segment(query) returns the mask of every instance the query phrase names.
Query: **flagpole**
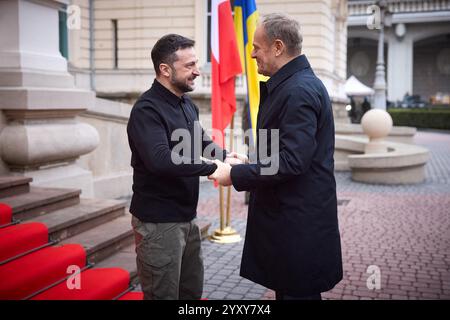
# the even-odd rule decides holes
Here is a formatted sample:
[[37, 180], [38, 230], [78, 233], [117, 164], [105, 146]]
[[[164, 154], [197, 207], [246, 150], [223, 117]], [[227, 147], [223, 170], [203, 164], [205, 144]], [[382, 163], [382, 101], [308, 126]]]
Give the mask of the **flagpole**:
[[223, 186], [220, 185], [219, 187], [219, 191], [220, 215], [220, 230], [223, 231], [224, 229], [224, 216], [223, 199]]
[[[222, 139], [224, 139], [223, 132], [228, 125], [229, 114], [233, 119], [233, 113], [236, 108], [235, 85], [235, 76], [242, 72], [242, 67], [239, 60], [240, 56], [233, 22], [232, 9], [229, 1], [216, 1], [211, 1], [211, 65], [212, 91], [211, 100], [212, 122], [213, 128], [218, 129], [222, 132]], [[210, 240], [219, 243], [231, 243], [238, 242], [242, 239], [239, 234], [229, 226], [230, 220], [231, 189], [228, 187], [226, 217], [225, 215], [223, 204], [224, 200], [223, 187], [220, 187], [219, 191], [220, 211], [220, 228], [214, 231], [213, 235], [211, 235]], [[231, 133], [230, 140], [232, 144], [233, 133]], [[231, 121], [231, 128], [233, 128], [233, 120]], [[226, 225], [224, 223], [226, 218]]]
[[[227, 197], [226, 224], [227, 227], [230, 227], [230, 217], [231, 197], [231, 186], [228, 186], [227, 189]], [[234, 113], [233, 113], [230, 126], [230, 131], [229, 150], [232, 151], [233, 151], [233, 140], [234, 120]]]
[[[224, 228], [224, 222], [223, 191], [223, 187], [219, 185], [219, 190], [220, 222], [220, 228], [214, 231], [214, 233], [210, 236], [210, 240], [214, 242], [223, 244], [228, 243], [235, 243], [241, 240], [239, 233], [231, 227], [230, 223], [231, 193], [231, 186], [227, 186], [227, 196], [226, 219], [226, 223]], [[231, 120], [230, 129], [230, 142], [228, 150], [232, 150], [233, 146], [233, 140], [234, 118], [234, 113]]]

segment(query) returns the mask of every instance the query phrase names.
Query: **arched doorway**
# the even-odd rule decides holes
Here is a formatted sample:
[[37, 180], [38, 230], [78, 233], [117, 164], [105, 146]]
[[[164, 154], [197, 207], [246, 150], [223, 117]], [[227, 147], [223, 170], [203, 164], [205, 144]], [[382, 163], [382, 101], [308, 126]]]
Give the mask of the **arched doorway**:
[[[377, 60], [378, 41], [371, 39], [356, 37], [354, 38], [349, 38], [347, 45], [347, 78], [353, 75], [364, 84], [370, 87], [373, 87]], [[386, 75], [387, 73], [387, 45], [385, 42], [384, 59], [386, 66]]]
[[414, 43], [413, 72], [413, 94], [420, 95], [422, 99], [430, 102], [435, 101], [438, 103], [450, 104], [450, 33], [424, 39]]

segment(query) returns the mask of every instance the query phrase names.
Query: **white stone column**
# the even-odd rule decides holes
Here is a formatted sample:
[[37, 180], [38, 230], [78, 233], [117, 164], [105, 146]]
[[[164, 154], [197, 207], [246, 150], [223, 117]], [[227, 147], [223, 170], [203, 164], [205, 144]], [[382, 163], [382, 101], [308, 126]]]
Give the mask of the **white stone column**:
[[334, 35], [333, 38], [334, 43], [329, 54], [334, 55], [334, 68], [332, 80], [333, 84], [333, 90], [329, 92], [331, 96], [335, 123], [350, 123], [350, 119], [347, 111], [345, 108], [348, 103], [349, 105], [349, 100], [345, 93], [346, 70], [347, 56], [347, 0], [331, 0], [332, 14], [332, 30]]
[[[388, 88], [388, 100], [394, 102], [398, 100], [402, 100], [405, 93], [412, 94], [413, 84], [413, 42], [411, 37], [407, 34], [401, 38], [397, 37], [394, 32], [389, 36], [388, 43], [388, 62], [387, 66]], [[395, 30], [395, 26], [393, 26], [392, 30]]]
[[78, 89], [74, 85], [74, 79], [67, 71], [67, 60], [59, 53], [59, 32], [58, 9], [68, 1], [45, 0], [0, 0], [0, 108], [6, 121], [0, 135], [0, 156], [12, 174], [33, 177], [33, 184], [44, 186], [81, 188], [84, 196], [93, 196], [93, 182], [92, 173], [76, 165], [75, 161], [80, 155], [88, 153], [95, 149], [99, 142], [98, 132], [92, 126], [78, 122], [75, 117], [94, 103], [95, 93]]

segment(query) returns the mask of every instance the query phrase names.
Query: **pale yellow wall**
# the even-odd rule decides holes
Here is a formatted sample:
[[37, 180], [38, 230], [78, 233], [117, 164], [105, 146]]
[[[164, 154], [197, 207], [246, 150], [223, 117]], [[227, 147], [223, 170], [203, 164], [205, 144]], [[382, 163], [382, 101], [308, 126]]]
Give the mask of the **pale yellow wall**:
[[346, 76], [347, 50], [347, 19], [348, 15], [347, 4], [347, 0], [335, 0], [336, 4], [336, 13], [337, 19], [336, 23], [338, 26], [338, 31], [336, 34], [336, 40], [338, 43], [338, 50], [335, 56], [335, 63], [337, 72], [340, 77], [346, 79], [347, 75]]
[[89, 60], [89, 0], [71, 0], [69, 4], [79, 6], [81, 10], [81, 22], [80, 29], [73, 29], [69, 30], [69, 61], [73, 67], [86, 69], [90, 67]]
[[[341, 90], [343, 90], [344, 82], [348, 76], [346, 75], [347, 69], [347, 17], [348, 13], [347, 8], [347, 0], [333, 0], [332, 7], [332, 11], [334, 15], [335, 31], [335, 40], [334, 61], [334, 73], [340, 81], [334, 85], [340, 87]], [[344, 95], [344, 93], [340, 91], [340, 95]], [[334, 91], [338, 90], [339, 88], [334, 88]]]
[[303, 51], [308, 57], [313, 66], [318, 66], [332, 73], [333, 69], [333, 55], [329, 53], [329, 49], [333, 46], [334, 36], [331, 20], [331, 0], [317, 0], [313, 1], [301, 0], [289, 1], [291, 0], [259, 0], [257, 5], [261, 15], [274, 12], [281, 12], [286, 13], [295, 18], [300, 22], [303, 36]]
[[152, 67], [150, 56], [151, 49], [158, 38], [167, 33], [177, 33], [191, 38], [195, 38], [195, 0], [176, 1], [172, 0], [95, 0], [95, 64], [97, 69], [113, 69], [113, 36], [112, 19], [118, 19], [118, 69], [139, 69]]
[[[98, 70], [97, 77], [108, 70], [115, 72], [113, 61], [113, 36], [112, 19], [118, 19], [118, 70], [121, 83], [131, 83], [134, 91], [142, 91], [151, 82], [145, 77], [136, 75], [136, 71], [153, 73], [150, 55], [151, 49], [158, 38], [167, 33], [178, 33], [196, 40], [196, 49], [201, 68], [206, 66], [207, 38], [207, 0], [95, 0], [95, 69]], [[346, 76], [346, 29], [347, 0], [257, 0], [257, 5], [260, 15], [275, 12], [284, 12], [294, 17], [300, 22], [304, 39], [303, 44], [303, 51], [309, 59], [314, 69], [325, 83], [333, 96], [338, 96]], [[82, 26], [78, 38], [72, 36], [80, 45], [77, 51], [70, 59], [75, 66], [82, 68], [89, 68], [89, 31], [88, 0], [72, 0], [81, 6], [83, 15]], [[110, 92], [105, 86], [105, 81], [98, 78], [99, 91]], [[115, 82], [113, 73], [105, 75], [110, 80], [111, 84]]]
[[332, 96], [339, 96], [346, 76], [346, 16], [347, 0], [257, 0], [258, 9], [261, 15], [276, 12], [281, 12], [286, 13], [298, 20], [301, 25], [303, 40], [303, 52], [308, 58], [313, 68], [319, 76], [326, 84]]

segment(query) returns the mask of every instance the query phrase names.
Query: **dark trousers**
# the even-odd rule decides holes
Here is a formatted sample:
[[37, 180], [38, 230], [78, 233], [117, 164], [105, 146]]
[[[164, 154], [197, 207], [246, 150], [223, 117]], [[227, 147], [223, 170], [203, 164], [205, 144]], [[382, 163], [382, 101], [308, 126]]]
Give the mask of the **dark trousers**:
[[189, 300], [197, 300], [201, 298], [203, 289], [204, 271], [201, 247], [201, 239], [199, 227], [193, 221], [181, 223], [145, 223], [133, 216], [132, 223], [135, 235], [137, 271], [144, 295], [144, 300], [170, 300], [174, 299]]
[[276, 291], [276, 300], [322, 300], [321, 295], [320, 293], [308, 296], [304, 296], [300, 297], [288, 295], [278, 291]]

